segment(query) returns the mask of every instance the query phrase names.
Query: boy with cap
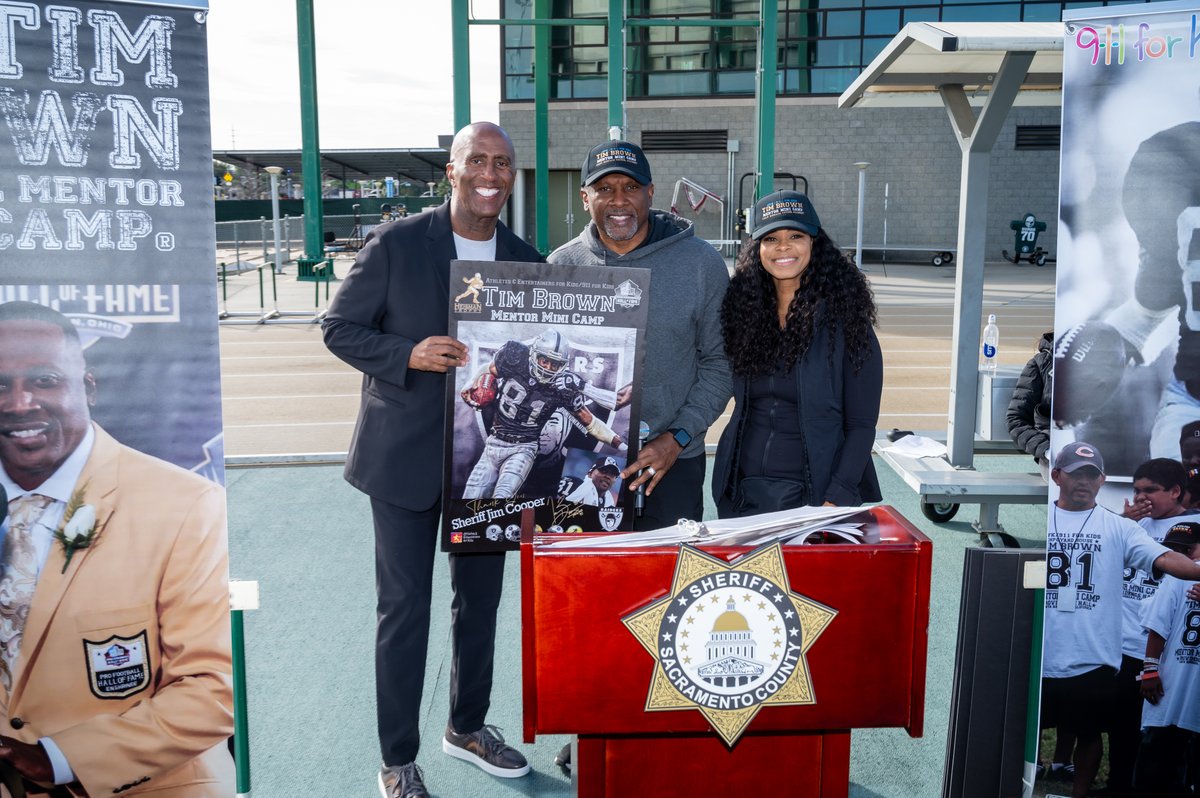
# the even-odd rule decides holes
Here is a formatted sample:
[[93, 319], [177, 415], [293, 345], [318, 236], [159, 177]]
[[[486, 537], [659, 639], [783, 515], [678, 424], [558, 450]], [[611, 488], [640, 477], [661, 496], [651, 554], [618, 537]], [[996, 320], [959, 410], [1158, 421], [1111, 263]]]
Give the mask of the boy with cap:
[[1105, 479], [1103, 458], [1098, 448], [1081, 440], [1065, 446], [1056, 456], [1050, 477], [1060, 491], [1051, 509], [1047, 539], [1047, 574], [1042, 693], [1042, 724], [1066, 729], [1077, 736], [1072, 798], [1085, 798], [1099, 767], [1103, 752], [1101, 734], [1118, 685], [1116, 677], [1121, 662], [1123, 573], [1127, 567], [1164, 572], [1185, 580], [1200, 580], [1200, 564], [1152, 540], [1138, 524], [1097, 505], [1095, 498]]
[[[1189, 796], [1188, 786], [1193, 787], [1198, 765], [1196, 755], [1200, 741], [1200, 606], [1191, 583], [1167, 576], [1162, 581], [1155, 595], [1144, 607], [1143, 622], [1148, 634], [1140, 683], [1146, 703], [1142, 715], [1144, 730], [1134, 776], [1134, 785], [1142, 796]], [[1162, 543], [1193, 560], [1200, 559], [1200, 523], [1189, 521], [1173, 525]], [[1192, 785], [1185, 784], [1184, 773], [1190, 748]]]
[[592, 219], [579, 236], [555, 250], [548, 259], [551, 264], [635, 267], [651, 270], [643, 387], [642, 413], [651, 433], [634, 460], [621, 473], [631, 491], [645, 486], [645, 513], [634, 522], [637, 529], [651, 529], [675, 524], [681, 517], [699, 521], [703, 517], [704, 433], [724, 410], [732, 393], [719, 324], [719, 308], [729, 277], [724, 261], [711, 245], [696, 237], [693, 223], [673, 214], [651, 208], [654, 191], [650, 166], [641, 147], [626, 141], [607, 141], [591, 149], [583, 164], [581, 198]]
[[617, 504], [611, 489], [620, 472], [620, 468], [615, 459], [611, 457], [602, 457], [595, 462], [586, 473], [587, 478], [574, 491], [567, 495], [566, 500], [593, 506], [613, 507]]

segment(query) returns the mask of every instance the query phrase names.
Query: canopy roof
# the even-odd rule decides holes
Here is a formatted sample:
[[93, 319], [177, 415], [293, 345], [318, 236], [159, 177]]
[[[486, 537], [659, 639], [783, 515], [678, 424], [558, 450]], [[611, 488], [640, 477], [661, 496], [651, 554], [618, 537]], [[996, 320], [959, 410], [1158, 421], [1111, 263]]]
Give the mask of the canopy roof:
[[961, 85], [975, 104], [981, 103], [991, 85], [1005, 55], [1010, 52], [1034, 52], [1033, 61], [1015, 100], [1015, 105], [1057, 105], [1061, 103], [1063, 26], [1060, 22], [1024, 23], [919, 22], [906, 25], [839, 98], [839, 107], [940, 106], [944, 103], [936, 90], [943, 85]]
[[[419, 149], [347, 150], [322, 150], [321, 155], [321, 169], [324, 174], [355, 180], [371, 178], [380, 179], [390, 176], [420, 184], [439, 181], [445, 176], [445, 168], [450, 154], [443, 148], [423, 148]], [[298, 177], [302, 173], [301, 150], [224, 150], [213, 152], [213, 158], [226, 163], [260, 169], [270, 166], [282, 167]]]

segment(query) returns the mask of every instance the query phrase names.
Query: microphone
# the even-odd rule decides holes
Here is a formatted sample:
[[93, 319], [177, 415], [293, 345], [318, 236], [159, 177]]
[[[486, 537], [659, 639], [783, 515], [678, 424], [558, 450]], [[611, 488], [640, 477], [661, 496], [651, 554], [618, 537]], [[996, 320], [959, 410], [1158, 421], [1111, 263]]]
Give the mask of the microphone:
[[[634, 508], [636, 517], [642, 517], [644, 512], [645, 496], [645, 484], [643, 483], [638, 485], [635, 494]], [[647, 422], [641, 421], [639, 425], [639, 430], [638, 434], [639, 442], [639, 447], [638, 451], [640, 456], [641, 451], [648, 439], [650, 431]], [[640, 469], [638, 474], [641, 475], [642, 471]]]

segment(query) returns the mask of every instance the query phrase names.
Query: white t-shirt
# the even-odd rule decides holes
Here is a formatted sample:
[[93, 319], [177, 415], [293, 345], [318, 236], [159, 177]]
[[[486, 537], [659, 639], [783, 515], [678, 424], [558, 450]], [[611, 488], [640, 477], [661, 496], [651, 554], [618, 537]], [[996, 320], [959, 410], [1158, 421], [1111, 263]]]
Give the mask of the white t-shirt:
[[590, 478], [585, 477], [581, 485], [565, 498], [569, 501], [595, 506], [603, 506], [608, 507], [615, 506], [616, 502], [611, 492], [607, 492], [601, 497], [595, 485]]
[[[1140, 660], [1145, 654], [1146, 633], [1141, 622], [1144, 603], [1154, 595], [1160, 583], [1150, 571], [1126, 566], [1124, 571], [1123, 594], [1122, 653]], [[1200, 514], [1183, 514], [1167, 518], [1157, 519], [1144, 518], [1137, 522], [1155, 542], [1161, 542], [1171, 527], [1178, 523], [1189, 521], [1200, 522]]]
[[496, 256], [496, 233], [487, 241], [479, 241], [465, 238], [453, 232], [453, 237], [457, 259], [475, 261], [494, 261]]
[[[1043, 670], [1043, 676], [1053, 678], [1076, 676], [1102, 666], [1119, 668], [1121, 659], [1123, 571], [1127, 566], [1149, 571], [1154, 561], [1169, 549], [1154, 541], [1137, 523], [1115, 514], [1100, 505], [1086, 511], [1067, 511], [1052, 505], [1047, 540], [1047, 578]], [[1058, 610], [1060, 601], [1068, 601], [1069, 591], [1074, 593], [1074, 611]]]
[[1186, 593], [1194, 583], [1167, 575], [1152, 598], [1143, 604], [1143, 624], [1163, 637], [1166, 642], [1160, 661], [1160, 673], [1164, 694], [1156, 706], [1146, 702], [1143, 708], [1142, 721], [1144, 726], [1175, 726], [1200, 733], [1200, 602], [1188, 599]]

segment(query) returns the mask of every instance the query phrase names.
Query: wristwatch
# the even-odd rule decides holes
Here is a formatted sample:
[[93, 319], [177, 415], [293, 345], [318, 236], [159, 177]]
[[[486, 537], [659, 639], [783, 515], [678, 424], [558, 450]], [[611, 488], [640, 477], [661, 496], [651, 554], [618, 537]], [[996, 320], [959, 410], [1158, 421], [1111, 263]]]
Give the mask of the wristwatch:
[[673, 428], [668, 430], [676, 442], [680, 445], [681, 449], [685, 449], [690, 444], [692, 437], [687, 431], [681, 428]]

